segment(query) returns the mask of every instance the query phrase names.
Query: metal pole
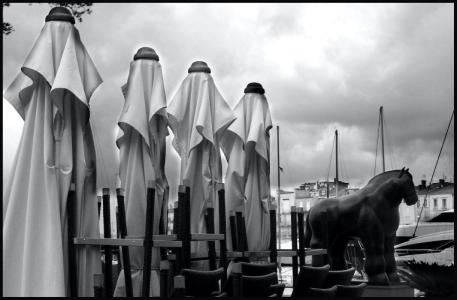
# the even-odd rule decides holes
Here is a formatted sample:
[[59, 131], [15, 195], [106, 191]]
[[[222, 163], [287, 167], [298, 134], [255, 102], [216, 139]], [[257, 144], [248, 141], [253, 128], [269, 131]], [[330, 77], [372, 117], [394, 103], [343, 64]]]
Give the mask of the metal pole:
[[383, 117], [383, 106], [380, 107], [381, 130], [381, 140], [382, 156], [382, 160], [383, 172], [385, 172], [385, 162], [384, 145], [384, 139], [383, 126], [384, 122]]
[[277, 168], [278, 166], [277, 173], [278, 189], [277, 196], [278, 200], [277, 201], [277, 217], [278, 235], [277, 233], [278, 241], [278, 248], [281, 249], [281, 211], [280, 190], [280, 160], [279, 139], [279, 126], [277, 126]]
[[144, 245], [143, 249], [144, 253], [143, 260], [143, 271], [142, 294], [141, 292], [142, 297], [149, 297], [150, 290], [150, 286], [152, 254], [152, 247], [153, 223], [154, 213], [155, 191], [155, 182], [151, 180], [148, 183], [146, 201], [146, 215], [145, 230]]
[[74, 236], [75, 238], [75, 213], [76, 207], [75, 188], [75, 184], [71, 182], [70, 189], [68, 194], [67, 207], [67, 216], [68, 242], [68, 248], [69, 270], [70, 293], [70, 297], [77, 297], [77, 261], [75, 247], [73, 241]]
[[335, 135], [336, 149], [335, 147], [336, 153], [336, 168], [335, 187], [335, 197], [338, 197], [338, 184], [339, 180], [338, 171], [338, 130], [335, 130]]
[[[119, 214], [118, 222], [120, 237], [124, 239], [127, 237], [127, 229], [125, 208], [124, 199], [124, 190], [120, 188], [116, 189]], [[124, 272], [126, 295], [128, 297], [133, 297], [133, 292], [131, 274], [131, 267], [130, 262], [129, 249], [127, 245], [122, 247], [122, 255], [124, 268]]]

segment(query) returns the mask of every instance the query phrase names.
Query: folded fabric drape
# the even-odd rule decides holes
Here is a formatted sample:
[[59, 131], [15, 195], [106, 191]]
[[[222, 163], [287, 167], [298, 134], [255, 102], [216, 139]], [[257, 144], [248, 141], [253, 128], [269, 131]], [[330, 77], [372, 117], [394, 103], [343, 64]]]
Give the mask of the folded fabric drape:
[[[3, 195], [3, 296], [69, 296], [67, 257], [67, 228], [66, 205], [70, 184], [74, 182], [76, 189], [75, 219], [76, 225], [76, 236], [99, 237], [96, 192], [95, 151], [89, 119], [89, 98], [102, 81], [100, 75], [80, 39], [79, 32], [70, 22], [60, 21], [48, 21], [45, 25], [23, 65], [21, 71], [4, 93], [4, 97], [14, 106], [25, 122], [18, 150], [14, 160], [12, 173]], [[100, 273], [100, 252], [98, 248], [89, 246], [77, 246], [77, 262], [78, 296], [93, 296], [93, 273]]]
[[[155, 197], [154, 211], [153, 234], [159, 234], [159, 228], [160, 216], [163, 215], [164, 227], [166, 229], [168, 193], [169, 187], [164, 171], [165, 161], [166, 139], [168, 133], [167, 124], [166, 99], [161, 66], [157, 59], [138, 59], [131, 62], [127, 83], [122, 88], [125, 100], [124, 106], [118, 124], [121, 130], [117, 140], [117, 145], [120, 151], [120, 166], [119, 173], [122, 187], [125, 191], [127, 231], [129, 236], [144, 236], [146, 219], [146, 198], [148, 181], [154, 180], [156, 193]], [[132, 271], [132, 278], [133, 296], [141, 296], [143, 270], [143, 247], [130, 247], [129, 251]], [[150, 296], [159, 296], [160, 288], [158, 270], [152, 270]], [[124, 273], [122, 270], [113, 296], [126, 296]], [[160, 253], [158, 248], [152, 248], [152, 269], [159, 269]]]
[[[270, 239], [269, 207], [270, 199], [270, 179], [269, 175], [270, 159], [269, 131], [272, 126], [271, 118], [267, 99], [263, 94], [250, 92], [245, 94], [234, 108], [236, 119], [223, 136], [221, 146], [228, 161], [226, 177], [226, 207], [227, 215], [233, 210], [239, 209], [244, 210], [248, 245], [249, 251], [259, 251], [268, 250]], [[231, 242], [231, 232], [227, 226], [227, 243], [229, 249], [233, 249]]]
[[[190, 67], [188, 76], [184, 80], [170, 103], [168, 108], [169, 124], [174, 134], [173, 145], [181, 158], [180, 179], [180, 184], [184, 184], [190, 187], [191, 233], [206, 233], [206, 228], [204, 220], [204, 216], [208, 203], [213, 203], [215, 215], [215, 229], [218, 233], [218, 220], [217, 183], [222, 183], [222, 172], [220, 146], [220, 140], [225, 130], [235, 119], [232, 111], [219, 92], [206, 64], [195, 69], [196, 62]], [[199, 255], [207, 255], [207, 242], [192, 242], [190, 251]], [[195, 267], [205, 267], [201, 264], [195, 263]]]

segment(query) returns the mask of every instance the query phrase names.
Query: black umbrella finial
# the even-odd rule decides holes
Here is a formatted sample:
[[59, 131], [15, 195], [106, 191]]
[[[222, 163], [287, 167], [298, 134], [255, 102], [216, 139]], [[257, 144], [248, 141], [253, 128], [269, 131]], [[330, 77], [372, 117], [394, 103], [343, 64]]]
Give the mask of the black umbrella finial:
[[147, 59], [152, 60], [159, 61], [159, 57], [153, 48], [149, 47], [142, 47], [140, 48], [139, 48], [133, 59], [135, 60], [142, 59]]
[[201, 72], [207, 73], [211, 73], [211, 71], [206, 62], [202, 61], [197, 61], [193, 62], [188, 70], [188, 73]]
[[261, 84], [256, 82], [252, 82], [248, 84], [244, 90], [244, 93], [255, 93], [264, 95], [265, 91]]
[[75, 24], [75, 20], [73, 16], [70, 11], [66, 8], [64, 7], [58, 6], [53, 8], [52, 8], [49, 13], [45, 18], [45, 22], [52, 21], [61, 21], [70, 22], [71, 24]]

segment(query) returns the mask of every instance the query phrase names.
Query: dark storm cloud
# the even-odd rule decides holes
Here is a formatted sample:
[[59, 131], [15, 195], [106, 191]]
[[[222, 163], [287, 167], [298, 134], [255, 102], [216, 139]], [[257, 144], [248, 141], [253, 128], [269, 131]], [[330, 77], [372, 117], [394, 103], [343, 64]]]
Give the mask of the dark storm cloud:
[[[92, 14], [76, 25], [86, 46], [104, 81], [91, 100], [91, 120], [95, 133], [98, 158], [98, 186], [114, 186], [118, 167], [116, 146], [117, 120], [124, 102], [120, 88], [126, 81], [133, 54], [142, 46], [151, 46], [158, 52], [162, 66], [168, 103], [187, 74], [187, 69], [194, 60], [205, 60], [210, 66], [216, 85], [232, 108], [239, 100], [247, 83], [253, 81], [262, 82], [270, 105], [274, 125], [280, 125], [282, 186], [292, 188], [307, 180], [333, 178], [334, 166], [328, 171], [335, 129], [339, 130], [340, 144], [341, 178], [353, 185], [363, 185], [373, 175], [375, 158], [379, 106], [384, 105], [386, 125], [386, 163], [388, 168], [409, 167], [418, 182], [424, 173], [429, 180], [454, 104], [454, 23], [453, 4], [146, 4], [94, 4]], [[4, 38], [3, 59], [3, 88], [11, 82], [32, 46], [49, 10], [47, 5], [12, 4], [4, 10], [5, 20], [13, 23], [16, 31]], [[454, 133], [451, 129], [435, 176], [453, 177]], [[173, 193], [177, 185], [179, 158], [171, 146], [171, 135], [168, 140], [166, 171]], [[271, 131], [271, 187], [276, 188], [276, 126]], [[4, 161], [11, 161], [17, 146], [9, 146], [4, 143]], [[4, 121], [4, 140], [6, 128], [15, 122]], [[380, 165], [378, 148], [377, 172]]]

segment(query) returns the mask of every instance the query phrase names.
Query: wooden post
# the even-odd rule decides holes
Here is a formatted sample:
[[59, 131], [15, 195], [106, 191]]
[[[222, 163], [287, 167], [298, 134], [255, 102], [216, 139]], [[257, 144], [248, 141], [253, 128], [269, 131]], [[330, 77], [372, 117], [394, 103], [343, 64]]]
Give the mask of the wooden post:
[[75, 238], [75, 210], [76, 206], [75, 189], [75, 184], [71, 183], [68, 195], [67, 202], [67, 216], [68, 242], [68, 248], [69, 270], [70, 296], [71, 297], [77, 297], [77, 261], [75, 247], [73, 241], [74, 236]]
[[[123, 189], [119, 188], [116, 189], [118, 206], [119, 215], [118, 224], [120, 236], [123, 240], [127, 235], [127, 229], [125, 209], [124, 198], [125, 194]], [[122, 257], [124, 269], [125, 284], [126, 290], [126, 297], [133, 297], [132, 281], [131, 276], [131, 267], [130, 263], [129, 250], [128, 246], [122, 246]]]
[[219, 212], [219, 233], [224, 235], [224, 239], [220, 241], [220, 256], [219, 267], [222, 267], [224, 270], [224, 275], [222, 279], [221, 286], [224, 286], [227, 278], [227, 270], [226, 265], [227, 257], [226, 234], [226, 224], [225, 201], [225, 193], [224, 184], [221, 184], [221, 188], [218, 190]]
[[[112, 290], [113, 292], [112, 283], [112, 251], [111, 246], [104, 246], [105, 257], [104, 278], [104, 283], [105, 297], [112, 297]], [[103, 188], [103, 210], [104, 232], [104, 238], [111, 238], [111, 232], [110, 209], [110, 192], [109, 188]]]
[[177, 235], [178, 240], [183, 241], [183, 247], [176, 249], [176, 268], [175, 273], [180, 273], [181, 269], [186, 267], [184, 265], [185, 260], [184, 247], [184, 239], [185, 231], [184, 233], [185, 221], [184, 219], [185, 215], [184, 209], [185, 197], [185, 188], [182, 184], [178, 188], [178, 205], [177, 212], [178, 212], [176, 221], [177, 221], [176, 225]]
[[[291, 210], [291, 231], [292, 249], [293, 251], [297, 251], [297, 214], [296, 207], [292, 205]], [[294, 288], [297, 281], [298, 273], [298, 257], [295, 255], [293, 255], [292, 257], [293, 285]]]
[[166, 260], [162, 260], [160, 263], [160, 297], [163, 298], [168, 298], [168, 284], [169, 266], [169, 262]]
[[143, 267], [142, 297], [149, 297], [150, 286], [152, 253], [152, 242], [153, 228], [155, 193], [155, 182], [151, 180], [148, 182], [147, 195], [146, 221], [145, 224], [144, 250]]
[[244, 248], [244, 243], [242, 225], [243, 221], [242, 217], [242, 213], [241, 211], [237, 211], [235, 212], [236, 220], [236, 225], [237, 233], [238, 241], [237, 239], [238, 250], [241, 251], [245, 251], [248, 250]]
[[178, 205], [178, 201], [176, 201], [174, 202], [173, 213], [173, 226], [172, 233], [174, 234], [178, 234], [178, 229], [179, 219], [178, 214], [179, 216]]
[[104, 297], [103, 284], [103, 275], [101, 274], [94, 274], [94, 297], [97, 298], [102, 298]]
[[242, 277], [241, 263], [234, 263], [232, 266], [232, 276], [233, 282], [232, 280], [233, 286], [233, 296], [236, 297], [241, 297], [243, 296]]
[[230, 211], [229, 221], [230, 225], [231, 238], [232, 242], [232, 249], [233, 251], [237, 251], [239, 250], [238, 241], [239, 238], [238, 238], [236, 226], [235, 212], [234, 211]]
[[305, 248], [304, 229], [304, 212], [303, 208], [299, 207], [298, 210], [297, 214], [298, 220], [298, 228], [299, 248], [299, 259], [300, 266], [305, 266]]
[[245, 218], [242, 213], [241, 231], [242, 242], [244, 251], [248, 251], [249, 250], [248, 246], [247, 237], [247, 232], [245, 222]]
[[191, 236], [190, 227], [190, 188], [184, 185], [179, 185], [179, 191], [181, 195], [178, 194], [179, 207], [180, 217], [180, 226], [179, 224], [180, 232], [180, 238], [182, 241], [182, 250], [181, 248], [182, 255], [181, 268], [190, 268], [190, 258], [191, 260], [190, 247]]
[[[208, 203], [206, 218], [206, 223], [207, 233], [212, 234], [216, 233], [215, 232], [214, 227], [214, 207], [212, 207], [212, 203]], [[215, 241], [208, 241], [208, 246], [209, 266], [210, 270], [215, 270], [217, 267], [216, 258], [216, 254]]]
[[174, 277], [174, 292], [173, 297], [184, 297], [185, 295], [185, 279], [183, 275], [178, 275]]
[[273, 202], [270, 206], [270, 262], [278, 263], [277, 262], [277, 251], [276, 230], [276, 206]]
[[[163, 235], [166, 234], [166, 230], [165, 225], [166, 221], [165, 220], [163, 205], [166, 205], [166, 203], [162, 203], [162, 207], [160, 209], [159, 229], [159, 235]], [[166, 260], [167, 256], [167, 249], [162, 247], [160, 249], [160, 254], [161, 260]], [[168, 214], [168, 210], [167, 208], [167, 212]]]

